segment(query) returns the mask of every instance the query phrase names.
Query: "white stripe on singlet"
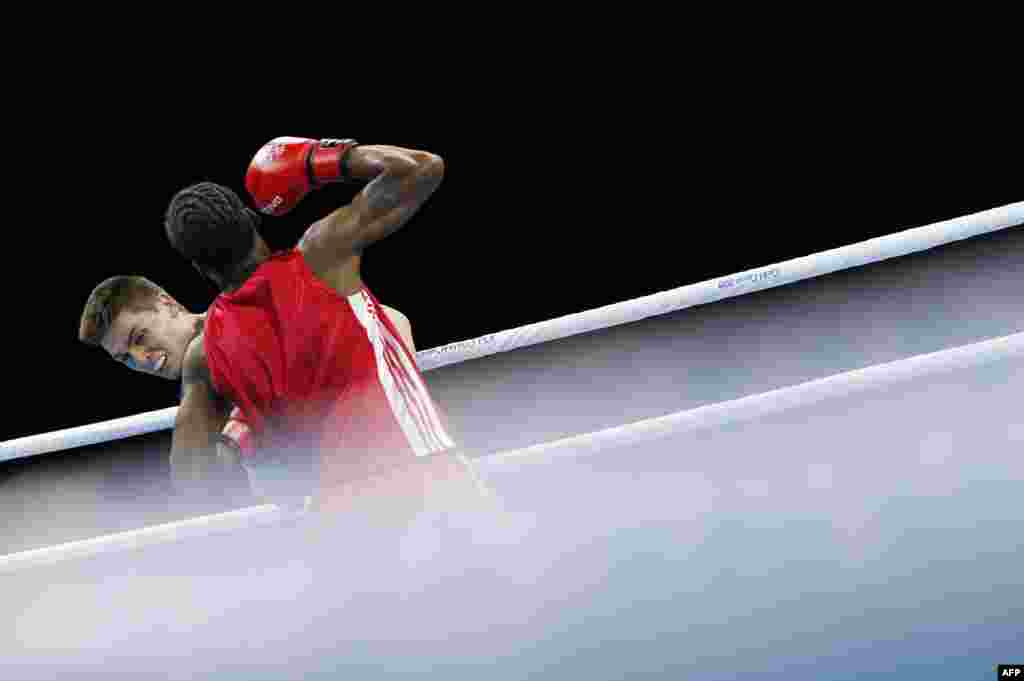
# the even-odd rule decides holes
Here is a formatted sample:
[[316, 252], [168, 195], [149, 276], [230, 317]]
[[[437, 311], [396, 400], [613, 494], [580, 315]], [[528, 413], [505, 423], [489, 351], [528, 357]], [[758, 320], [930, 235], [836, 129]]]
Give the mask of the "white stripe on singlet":
[[379, 381], [394, 415], [415, 454], [422, 457], [454, 446], [434, 408], [426, 388], [404, 350], [379, 318], [380, 311], [365, 291], [360, 291], [350, 295], [347, 299], [355, 315], [363, 327], [373, 348]]
[[455, 443], [448, 435], [424, 382], [417, 370], [414, 361], [399, 339], [382, 327], [384, 332], [384, 336], [389, 348], [401, 367], [401, 374], [409, 385], [409, 391], [415, 398], [430, 434], [439, 449], [454, 447]]

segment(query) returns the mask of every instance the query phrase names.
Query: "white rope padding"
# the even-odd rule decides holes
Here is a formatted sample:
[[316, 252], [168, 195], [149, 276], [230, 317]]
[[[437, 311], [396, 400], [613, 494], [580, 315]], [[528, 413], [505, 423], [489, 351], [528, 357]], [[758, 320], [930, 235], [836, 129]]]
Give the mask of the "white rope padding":
[[1024, 332], [959, 347], [850, 371], [754, 395], [718, 403], [559, 440], [487, 456], [480, 458], [481, 467], [490, 470], [507, 470], [525, 465], [548, 462], [555, 457], [571, 456], [576, 457], [596, 453], [610, 447], [625, 447], [704, 428], [711, 428], [759, 418], [791, 409], [811, 405], [830, 398], [841, 397], [960, 369], [979, 366], [1014, 356], [1024, 356]]
[[776, 287], [871, 263], [887, 260], [1024, 223], [1024, 201], [872, 239], [862, 242], [655, 294], [419, 352], [416, 358], [422, 371], [618, 325], [635, 322], [650, 317], [757, 291]]
[[[847, 372], [755, 395], [696, 408], [669, 415], [538, 445], [496, 454], [476, 460], [476, 464], [495, 471], [546, 462], [558, 457], [577, 457], [614, 447], [625, 447], [701, 428], [711, 428], [767, 415], [865, 391], [951, 371], [973, 367], [1016, 356], [1024, 356], [1024, 332], [977, 343]], [[217, 514], [33, 550], [0, 557], [0, 573], [113, 551], [122, 551], [251, 526], [276, 523], [285, 515], [274, 505], [264, 505], [221, 514]]]
[[116, 440], [157, 431], [173, 428], [178, 408], [175, 406], [97, 423], [34, 435], [6, 441], [0, 444], [0, 462]]
[[102, 554], [134, 550], [148, 546], [175, 542], [184, 539], [222, 533], [264, 525], [275, 525], [284, 518], [286, 512], [271, 504], [251, 507], [223, 513], [215, 514], [82, 540], [69, 542], [32, 550], [9, 554], [0, 558], [0, 574], [13, 572], [27, 568], [40, 567], [74, 559], [83, 559]]
[[[525, 326], [418, 352], [416, 362], [422, 371], [632, 322], [659, 315], [913, 253], [1024, 223], [1024, 201], [889, 235], [752, 270]], [[0, 462], [79, 447], [172, 428], [177, 411], [177, 406], [123, 418], [0, 442]]]

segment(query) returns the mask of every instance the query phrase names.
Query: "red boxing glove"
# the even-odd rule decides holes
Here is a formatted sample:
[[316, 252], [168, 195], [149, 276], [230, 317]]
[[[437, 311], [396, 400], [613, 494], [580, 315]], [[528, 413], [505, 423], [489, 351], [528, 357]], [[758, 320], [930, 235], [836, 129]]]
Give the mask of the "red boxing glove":
[[352, 139], [339, 140], [335, 139], [314, 140], [294, 137], [278, 137], [266, 144], [257, 152], [249, 166], [245, 181], [246, 187], [259, 211], [266, 214], [278, 216], [288, 213], [313, 189], [325, 183], [345, 181], [349, 179], [346, 164], [347, 153], [358, 144]]
[[234, 449], [244, 458], [252, 457], [258, 448], [255, 436], [251, 431], [247, 421], [239, 408], [235, 407], [230, 414], [229, 419], [222, 431], [220, 438], [220, 443]]

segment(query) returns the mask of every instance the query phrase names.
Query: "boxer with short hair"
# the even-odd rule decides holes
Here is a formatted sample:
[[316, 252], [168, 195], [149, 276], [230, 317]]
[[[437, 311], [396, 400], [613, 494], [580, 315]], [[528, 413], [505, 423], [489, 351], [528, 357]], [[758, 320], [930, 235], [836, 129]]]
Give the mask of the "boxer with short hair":
[[186, 348], [201, 330], [204, 316], [190, 313], [161, 287], [145, 277], [121, 275], [109, 278], [95, 287], [87, 301], [80, 319], [79, 338], [82, 342], [103, 348], [111, 357], [134, 370], [172, 380], [179, 379]]
[[[103, 348], [112, 358], [133, 370], [172, 380], [179, 380], [185, 351], [189, 343], [202, 331], [206, 313], [191, 313], [161, 287], [145, 277], [134, 275], [120, 275], [108, 278], [95, 287], [85, 303], [79, 326], [79, 340], [87, 344]], [[382, 310], [395, 326], [401, 338], [412, 353], [416, 352], [410, 323], [407, 317], [396, 309], [382, 305]]]
[[204, 328], [188, 346], [182, 369], [184, 392], [176, 420], [171, 457], [172, 472], [183, 487], [201, 487], [213, 459], [208, 443], [221, 427], [218, 416], [225, 403], [236, 404], [264, 451], [283, 460], [314, 459], [320, 510], [384, 511], [399, 520], [427, 508], [448, 506], [446, 502], [470, 489], [480, 492], [466, 462], [454, 452], [455, 445], [407, 347], [360, 276], [363, 250], [405, 225], [441, 184], [445, 163], [436, 154], [388, 146], [361, 146], [352, 140], [313, 140], [289, 137], [272, 140], [254, 156], [245, 184], [261, 213], [280, 216], [290, 211], [311, 191], [330, 183], [348, 180], [368, 182], [354, 200], [311, 225], [294, 249], [273, 254], [257, 231], [262, 216], [249, 209], [231, 189], [205, 181], [175, 194], [166, 212], [165, 227], [172, 246], [222, 291], [209, 310]]
[[[103, 348], [112, 358], [133, 370], [171, 380], [179, 380], [185, 351], [191, 341], [202, 331], [206, 315], [190, 312], [156, 283], [142, 276], [121, 275], [108, 278], [95, 287], [86, 301], [79, 323], [79, 341]], [[235, 408], [223, 417], [225, 421], [218, 444], [218, 460], [228, 474], [239, 465], [256, 456], [258, 445], [239, 409]], [[410, 352], [416, 353], [410, 322], [407, 317], [396, 309], [381, 305], [383, 312], [395, 327], [401, 339]], [[270, 496], [257, 470], [252, 466], [245, 466], [251, 488], [257, 496]]]

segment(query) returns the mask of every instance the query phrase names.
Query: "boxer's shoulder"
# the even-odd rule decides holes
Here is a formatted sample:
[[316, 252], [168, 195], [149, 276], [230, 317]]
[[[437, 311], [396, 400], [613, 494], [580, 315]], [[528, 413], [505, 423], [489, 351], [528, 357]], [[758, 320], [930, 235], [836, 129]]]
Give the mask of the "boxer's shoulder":
[[297, 249], [302, 253], [308, 267], [312, 274], [343, 297], [347, 297], [361, 290], [364, 286], [361, 277], [361, 255], [355, 254], [339, 262], [323, 262], [302, 249], [302, 243]]
[[182, 384], [201, 382], [212, 384], [205, 346], [205, 332], [200, 332], [188, 345], [185, 351], [182, 368]]

